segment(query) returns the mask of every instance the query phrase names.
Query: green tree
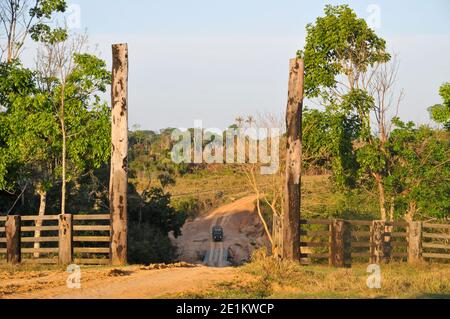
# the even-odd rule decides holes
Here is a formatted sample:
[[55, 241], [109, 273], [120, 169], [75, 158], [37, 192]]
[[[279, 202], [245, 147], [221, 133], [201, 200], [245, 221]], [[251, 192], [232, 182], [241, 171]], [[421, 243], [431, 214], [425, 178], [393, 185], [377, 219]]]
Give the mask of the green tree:
[[[6, 155], [0, 159], [0, 189], [14, 189], [23, 184], [32, 186], [40, 198], [39, 215], [45, 215], [47, 193], [60, 178], [62, 186], [61, 192], [65, 191], [67, 181], [76, 180], [84, 174], [98, 168], [109, 160], [110, 152], [110, 111], [106, 103], [102, 101], [100, 94], [105, 92], [111, 76], [106, 69], [106, 63], [95, 56], [83, 53], [73, 52], [67, 59], [72, 65], [62, 81], [51, 72], [53, 64], [40, 64], [40, 68], [34, 72], [24, 68], [17, 62], [1, 64], [0, 71], [4, 76], [0, 81], [0, 100], [5, 109], [0, 118], [0, 153]], [[61, 206], [61, 212], [65, 211], [65, 199]], [[51, 55], [54, 57], [66, 58], [62, 55]], [[50, 61], [40, 58], [43, 62]], [[41, 235], [37, 231], [36, 236]]]
[[442, 218], [450, 216], [450, 133], [445, 131], [438, 131], [426, 126], [416, 126], [413, 122], [405, 123], [395, 118], [394, 122], [396, 126], [391, 135], [387, 148], [395, 160], [396, 165], [392, 167], [392, 173], [389, 177], [386, 184], [390, 192], [396, 194], [396, 205], [403, 211], [407, 212], [405, 217], [409, 220], [416, 218]]
[[[317, 142], [327, 142], [332, 154], [333, 177], [340, 188], [351, 188], [365, 184], [377, 186], [379, 200], [380, 216], [383, 220], [387, 219], [385, 180], [389, 174], [389, 159], [385, 150], [385, 145], [389, 137], [389, 121], [386, 116], [389, 109], [399, 104], [402, 96], [394, 97], [393, 92], [398, 66], [396, 59], [390, 63], [391, 56], [386, 50], [386, 42], [375, 34], [375, 32], [346, 5], [336, 6], [327, 5], [325, 9], [325, 16], [317, 18], [316, 23], [307, 25], [307, 35], [305, 49], [297, 53], [305, 60], [305, 92], [309, 98], [320, 98], [326, 109], [326, 116], [329, 126], [330, 137]], [[372, 117], [376, 119], [377, 135], [371, 124]], [[396, 105], [392, 105], [392, 100], [398, 101]]]
[[104, 93], [110, 81], [110, 74], [106, 69], [106, 63], [94, 55], [86, 54], [87, 38], [84, 34], [65, 39], [61, 41], [45, 43], [38, 56], [38, 72], [40, 81], [39, 85], [46, 93], [53, 111], [53, 115], [58, 121], [61, 143], [60, 157], [61, 195], [61, 213], [64, 214], [66, 210], [66, 198], [67, 182], [72, 179], [82, 170], [87, 167], [97, 168], [110, 157], [109, 110], [106, 103], [102, 101], [100, 94]]
[[[346, 5], [337, 6], [327, 5], [325, 9], [325, 16], [317, 18], [315, 24], [308, 24], [306, 28], [307, 33], [305, 49], [297, 53], [305, 60], [305, 92], [308, 97], [321, 97], [330, 103], [342, 99], [345, 93], [353, 89], [364, 89], [368, 86], [369, 68], [381, 63], [385, 63], [390, 60], [390, 56], [386, 51], [386, 42], [375, 34], [368, 26], [364, 19], [358, 18], [354, 11]], [[342, 75], [347, 82], [342, 81]]]
[[440, 87], [439, 93], [442, 98], [443, 102], [442, 104], [438, 104], [433, 106], [429, 108], [429, 111], [433, 120], [438, 123], [443, 125], [446, 130], [450, 132], [450, 82], [447, 82]]
[[6, 43], [0, 43], [0, 60], [3, 60], [4, 54], [7, 63], [11, 63], [15, 59], [19, 58], [21, 52], [26, 41], [29, 36], [35, 41], [50, 41], [61, 40], [66, 37], [66, 31], [61, 28], [51, 28], [49, 21], [55, 14], [64, 12], [66, 9], [66, 0], [3, 0], [0, 4], [0, 21], [5, 35]]

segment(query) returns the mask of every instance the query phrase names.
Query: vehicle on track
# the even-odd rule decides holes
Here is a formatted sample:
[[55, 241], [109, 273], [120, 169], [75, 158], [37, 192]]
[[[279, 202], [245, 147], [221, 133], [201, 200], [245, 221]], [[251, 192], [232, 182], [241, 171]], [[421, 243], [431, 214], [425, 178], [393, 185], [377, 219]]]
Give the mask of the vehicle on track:
[[222, 227], [220, 226], [214, 226], [212, 229], [212, 237], [214, 242], [222, 242], [224, 238], [224, 232]]

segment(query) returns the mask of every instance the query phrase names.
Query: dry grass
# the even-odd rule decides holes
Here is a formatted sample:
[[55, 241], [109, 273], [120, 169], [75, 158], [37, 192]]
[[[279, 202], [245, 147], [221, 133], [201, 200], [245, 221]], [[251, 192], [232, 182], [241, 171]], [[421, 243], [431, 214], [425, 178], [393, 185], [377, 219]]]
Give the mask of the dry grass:
[[381, 289], [368, 289], [366, 282], [369, 275], [366, 271], [367, 265], [362, 264], [354, 266], [350, 269], [339, 269], [326, 266], [301, 266], [296, 263], [265, 256], [260, 250], [253, 257], [253, 261], [240, 269], [243, 275], [251, 275], [255, 280], [226, 282], [216, 286], [215, 289], [201, 294], [177, 296], [188, 298], [319, 298], [346, 298], [450, 298], [450, 265], [426, 264], [413, 266], [405, 264], [394, 263], [386, 265], [381, 265]]

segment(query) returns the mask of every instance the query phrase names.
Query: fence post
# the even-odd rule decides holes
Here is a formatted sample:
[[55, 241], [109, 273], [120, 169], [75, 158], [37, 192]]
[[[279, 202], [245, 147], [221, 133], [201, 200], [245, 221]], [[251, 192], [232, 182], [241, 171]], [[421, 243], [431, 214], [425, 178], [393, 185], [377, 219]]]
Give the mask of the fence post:
[[283, 219], [282, 223], [283, 229], [283, 258], [298, 261], [300, 260], [300, 231], [301, 187], [302, 137], [302, 114], [303, 102], [304, 62], [300, 59], [296, 58], [290, 60], [290, 69], [288, 95], [288, 103], [286, 113], [286, 177]]
[[63, 265], [67, 265], [72, 263], [73, 257], [73, 235], [72, 218], [72, 214], [62, 214], [58, 216], [59, 218], [59, 263]]
[[8, 215], [5, 226], [6, 233], [7, 249], [7, 262], [13, 264], [17, 264], [21, 262], [21, 217], [16, 215]]
[[110, 202], [111, 226], [110, 255], [112, 265], [125, 265], [127, 262], [127, 199], [128, 177], [128, 48], [126, 44], [116, 44], [112, 46], [113, 61], [112, 74], [112, 91], [111, 95], [112, 101], [112, 128], [111, 137], [112, 147], [109, 198]]
[[384, 261], [388, 264], [391, 260], [393, 247], [392, 246], [392, 233], [394, 228], [393, 223], [394, 222], [386, 222], [385, 225], [384, 243], [384, 247], [383, 251], [384, 255]]
[[330, 256], [330, 265], [337, 267], [346, 267], [350, 266], [350, 252], [349, 223], [343, 220], [333, 220], [331, 224], [331, 233]]
[[418, 222], [411, 221], [409, 224], [408, 250], [408, 263], [414, 264], [421, 261], [422, 257], [422, 222]]
[[371, 256], [370, 260], [372, 264], [378, 264], [382, 262], [384, 258], [384, 248], [385, 226], [385, 221], [372, 221], [371, 240], [371, 246], [370, 253], [371, 251]]

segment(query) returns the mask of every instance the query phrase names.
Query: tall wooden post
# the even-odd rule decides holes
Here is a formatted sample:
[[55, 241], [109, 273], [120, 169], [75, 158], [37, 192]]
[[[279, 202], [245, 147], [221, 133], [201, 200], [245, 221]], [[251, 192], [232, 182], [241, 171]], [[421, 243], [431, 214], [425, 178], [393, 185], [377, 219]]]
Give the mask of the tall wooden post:
[[112, 90], [111, 94], [112, 104], [112, 154], [111, 159], [110, 190], [109, 194], [111, 219], [111, 236], [110, 249], [111, 263], [114, 265], [125, 265], [127, 262], [127, 214], [128, 158], [128, 48], [127, 44], [117, 44], [112, 46], [113, 63], [112, 76]]
[[422, 258], [422, 222], [409, 222], [409, 226], [408, 247], [408, 263], [413, 264], [420, 262]]
[[343, 220], [333, 220], [330, 226], [331, 234], [330, 257], [330, 265], [337, 267], [346, 267], [350, 266], [350, 227], [349, 223]]
[[285, 200], [282, 224], [283, 230], [283, 258], [295, 260], [299, 260], [300, 254], [300, 224], [301, 190], [301, 180], [302, 132], [302, 117], [303, 97], [304, 67], [303, 59], [290, 59], [290, 67], [288, 97], [288, 102], [286, 114], [287, 143], [286, 152], [286, 173]]
[[73, 244], [72, 246], [73, 239], [72, 214], [62, 214], [57, 217], [59, 217], [59, 263], [63, 265], [68, 265], [72, 263], [73, 257]]
[[373, 221], [372, 225], [371, 236], [371, 264], [380, 264], [384, 259], [384, 253], [385, 221]]
[[5, 226], [6, 233], [7, 255], [7, 262], [13, 264], [17, 264], [21, 262], [21, 216], [9, 215], [7, 218]]

